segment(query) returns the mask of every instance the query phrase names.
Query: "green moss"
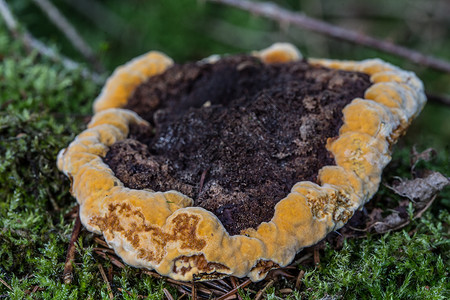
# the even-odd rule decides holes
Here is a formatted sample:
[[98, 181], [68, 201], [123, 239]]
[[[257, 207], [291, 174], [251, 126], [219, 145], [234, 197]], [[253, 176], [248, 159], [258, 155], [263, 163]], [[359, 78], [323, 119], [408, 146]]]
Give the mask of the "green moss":
[[[85, 118], [90, 114], [92, 101], [99, 90], [98, 86], [84, 79], [79, 72], [68, 72], [59, 65], [54, 64], [34, 54], [26, 55], [12, 43], [4, 32], [4, 28], [0, 27], [0, 46], [4, 57], [0, 63], [0, 105], [3, 109], [0, 113], [0, 277], [11, 286], [12, 291], [0, 283], [0, 295], [7, 295], [12, 299], [90, 299], [108, 298], [107, 286], [100, 274], [98, 263], [109, 264], [103, 260], [97, 261], [90, 246], [93, 244], [92, 235], [82, 233], [78, 245], [74, 268], [74, 278], [72, 284], [63, 284], [62, 277], [67, 247], [74, 221], [68, 221], [63, 217], [76, 203], [69, 193], [69, 182], [56, 167], [56, 156], [85, 126]], [[148, 276], [137, 275], [139, 271], [128, 267], [113, 276], [114, 295], [126, 299], [137, 299], [138, 295], [148, 296], [152, 299], [162, 299], [164, 286], [176, 294], [160, 280], [155, 280]], [[37, 286], [36, 292], [30, 292]], [[124, 292], [118, 291], [119, 286]], [[6, 47], [9, 42], [10, 48]]]
[[448, 229], [450, 222], [450, 214], [443, 210], [437, 218], [428, 213], [416, 224], [410, 226], [416, 228], [417, 232], [410, 234], [405, 230], [379, 236], [372, 236], [362, 240], [352, 240], [345, 243], [343, 249], [339, 251], [335, 251], [329, 248], [325, 250], [325, 256], [319, 269], [306, 270], [304, 281], [306, 291], [302, 292], [303, 296], [320, 298], [329, 295], [351, 299], [448, 299], [450, 290], [449, 271], [447, 262], [450, 254], [450, 243]]

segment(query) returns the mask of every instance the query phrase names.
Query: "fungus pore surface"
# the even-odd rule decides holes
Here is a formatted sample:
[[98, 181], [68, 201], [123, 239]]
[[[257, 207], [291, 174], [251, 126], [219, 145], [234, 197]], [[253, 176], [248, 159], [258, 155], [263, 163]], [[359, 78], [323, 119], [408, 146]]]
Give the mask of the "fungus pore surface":
[[324, 166], [335, 164], [334, 159], [325, 146], [328, 138], [336, 137], [342, 124], [342, 109], [353, 99], [364, 96], [364, 92], [371, 85], [368, 74], [330, 69], [319, 66], [313, 66], [304, 61], [289, 63], [266, 64], [256, 57], [248, 56], [228, 56], [213, 63], [199, 62], [173, 66], [161, 74], [150, 78], [136, 89], [125, 107], [137, 113], [150, 123], [131, 126], [128, 138], [112, 145], [104, 160], [127, 187], [134, 189], [150, 189], [156, 191], [177, 190], [192, 198], [195, 206], [203, 207], [216, 215], [230, 234], [238, 234], [244, 229], [257, 227], [260, 223], [271, 221], [276, 203], [286, 196], [295, 183], [301, 181], [317, 182], [318, 171]]

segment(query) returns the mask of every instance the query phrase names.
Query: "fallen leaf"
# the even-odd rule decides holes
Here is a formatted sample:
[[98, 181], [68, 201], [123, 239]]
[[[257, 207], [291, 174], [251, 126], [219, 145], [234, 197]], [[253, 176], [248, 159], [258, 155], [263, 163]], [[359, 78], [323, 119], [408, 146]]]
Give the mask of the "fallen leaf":
[[424, 202], [431, 198], [444, 188], [450, 184], [450, 179], [438, 172], [430, 171], [426, 177], [422, 178], [418, 178], [411, 180], [401, 180], [397, 183], [390, 187], [393, 191], [399, 195], [407, 198], [415, 202]]
[[374, 223], [373, 227], [377, 233], [383, 233], [395, 228], [402, 224], [406, 222], [405, 218], [401, 217], [399, 212], [394, 212], [385, 218], [384, 218], [383, 222], [378, 222]]

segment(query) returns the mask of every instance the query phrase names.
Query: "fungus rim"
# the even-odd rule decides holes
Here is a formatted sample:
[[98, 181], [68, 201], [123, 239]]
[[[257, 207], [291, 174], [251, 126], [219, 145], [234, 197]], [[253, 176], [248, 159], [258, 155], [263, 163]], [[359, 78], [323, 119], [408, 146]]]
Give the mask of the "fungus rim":
[[[373, 85], [365, 91], [364, 99], [353, 99], [343, 110], [343, 123], [337, 138], [327, 140], [327, 149], [335, 156], [336, 166], [326, 166], [319, 170], [318, 184], [306, 181], [296, 183], [289, 194], [276, 204], [274, 216], [270, 222], [263, 222], [255, 229], [245, 229], [242, 235], [229, 236], [216, 216], [204, 209], [192, 206], [192, 199], [176, 191], [158, 192], [147, 190], [133, 190], [125, 187], [102, 160], [111, 144], [127, 137], [130, 123], [147, 123], [135, 113], [121, 108], [136, 87], [149, 77], [161, 73], [173, 63], [171, 59], [159, 52], [149, 52], [116, 69], [94, 104], [95, 113], [87, 129], [78, 135], [68, 148], [61, 150], [58, 156], [58, 166], [72, 181], [72, 193], [79, 203], [81, 221], [89, 231], [103, 234], [107, 242], [126, 263], [138, 267], [153, 268], [161, 274], [178, 280], [209, 279], [231, 274], [238, 277], [248, 276], [253, 281], [262, 280], [272, 267], [287, 265], [302, 248], [315, 244], [329, 233], [342, 227], [358, 208], [368, 201], [378, 189], [382, 170], [390, 160], [390, 148], [422, 109], [426, 101], [421, 81], [413, 74], [377, 59], [359, 61], [341, 61], [325, 59], [308, 59], [309, 63], [337, 69], [368, 73]], [[268, 48], [252, 54], [266, 63], [295, 61], [301, 58], [300, 52], [291, 44], [275, 44]], [[213, 56], [205, 60], [212, 63], [218, 58]]]

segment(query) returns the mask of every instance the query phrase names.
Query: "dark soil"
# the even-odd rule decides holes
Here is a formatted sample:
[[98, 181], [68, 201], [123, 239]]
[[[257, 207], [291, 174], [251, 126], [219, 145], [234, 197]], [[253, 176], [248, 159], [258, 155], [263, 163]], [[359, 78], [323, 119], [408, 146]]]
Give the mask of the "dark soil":
[[161, 75], [152, 77], [135, 91], [126, 108], [133, 110], [151, 123], [150, 127], [132, 127], [129, 138], [112, 146], [105, 159], [120, 180], [128, 187], [136, 189], [151, 189], [157, 191], [177, 190], [193, 198], [196, 206], [202, 207], [216, 214], [230, 234], [239, 234], [241, 230], [249, 227], [256, 228], [259, 224], [272, 218], [275, 204], [286, 196], [296, 182], [304, 180], [315, 181], [319, 169], [326, 165], [334, 165], [334, 160], [324, 147], [328, 138], [337, 136], [342, 122], [342, 110], [352, 99], [363, 96], [364, 92], [370, 85], [369, 77], [365, 74], [332, 70], [320, 67], [312, 67], [304, 61], [294, 63], [266, 65], [253, 57], [243, 56], [235, 56], [222, 59], [215, 64], [195, 63], [174, 66]]

